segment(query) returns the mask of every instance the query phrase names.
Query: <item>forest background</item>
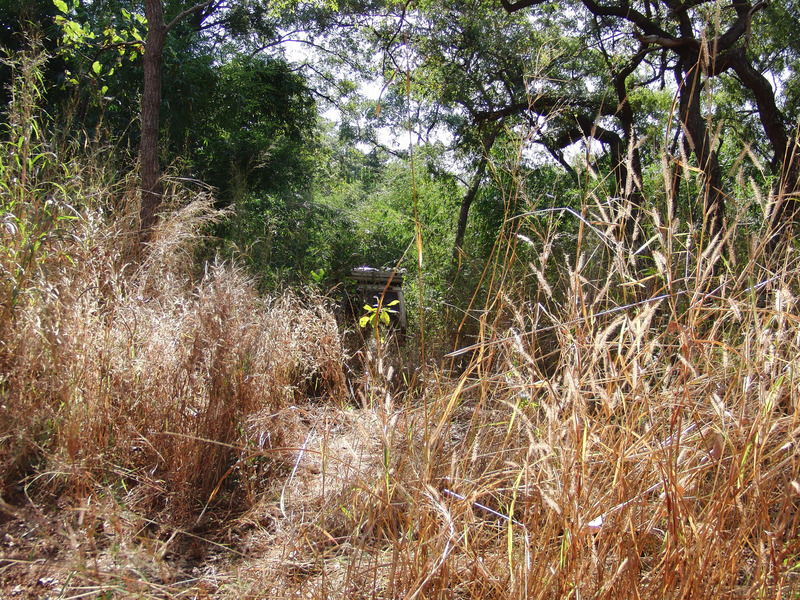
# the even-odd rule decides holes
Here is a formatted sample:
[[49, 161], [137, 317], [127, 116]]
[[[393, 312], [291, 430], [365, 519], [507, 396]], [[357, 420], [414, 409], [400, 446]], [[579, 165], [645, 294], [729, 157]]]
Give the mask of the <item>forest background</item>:
[[[539, 207], [580, 209], [589, 189], [603, 190], [611, 213], [630, 212], [623, 226], [629, 243], [645, 240], [635, 220], [645, 203], [706, 229], [710, 239], [723, 230], [726, 217], [735, 221], [750, 183], [785, 196], [769, 214], [743, 216], [770, 220], [774, 230], [793, 219], [797, 169], [793, 134], [797, 117], [795, 9], [792, 5], [764, 2], [725, 5], [719, 2], [617, 4], [573, 3], [376, 4], [219, 2], [196, 3], [4, 3], [2, 42], [12, 56], [30, 43], [23, 33], [39, 36], [50, 59], [43, 73], [43, 107], [62, 138], [107, 146], [109, 163], [123, 172], [138, 163], [144, 196], [141, 229], [148, 230], [160, 205], [161, 172], [213, 187], [217, 206], [235, 211], [215, 231], [219, 246], [209, 250], [247, 262], [265, 290], [287, 282], [336, 284], [355, 265], [395, 267], [406, 254], [414, 236], [414, 209], [423, 228], [429, 290], [441, 301], [459, 275], [469, 279], [482, 270], [504, 221]], [[669, 176], [676, 182], [663, 193], [663, 170], [697, 169], [702, 178]], [[509, 175], [524, 183], [509, 207]], [[558, 226], [565, 234], [578, 230], [574, 218], [566, 217]], [[11, 70], [4, 66], [4, 94], [10, 94]]]
[[[798, 425], [797, 247], [800, 8], [795, 2], [696, 0], [347, 1], [7, 0], [0, 4], [3, 124], [0, 283], [0, 512], [9, 559], [0, 565], [3, 588], [31, 597], [57, 587], [62, 596], [244, 597], [258, 594], [364, 597], [793, 597], [798, 588], [800, 504]], [[410, 329], [403, 348], [379, 326], [371, 334], [336, 312], [351, 269], [361, 265], [404, 270]]]

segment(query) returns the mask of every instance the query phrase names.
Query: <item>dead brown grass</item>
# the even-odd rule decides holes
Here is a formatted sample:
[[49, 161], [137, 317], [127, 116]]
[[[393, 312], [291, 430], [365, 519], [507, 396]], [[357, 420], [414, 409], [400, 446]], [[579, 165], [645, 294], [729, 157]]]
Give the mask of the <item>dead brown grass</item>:
[[[499, 270], [491, 308], [483, 313], [483, 340], [468, 350], [469, 362], [456, 378], [432, 369], [415, 396], [388, 386], [390, 360], [367, 351], [366, 375], [345, 389], [342, 346], [332, 317], [320, 301], [289, 296], [259, 299], [243, 274], [231, 265], [212, 265], [199, 277], [173, 256], [191, 247], [192, 235], [213, 213], [201, 195], [166, 219], [161, 234], [171, 240], [140, 265], [125, 262], [125, 232], [95, 213], [75, 222], [67, 260], [41, 270], [35, 285], [51, 291], [17, 309], [5, 335], [2, 419], [3, 508], [8, 556], [2, 567], [7, 590], [14, 581], [28, 581], [28, 593], [59, 587], [68, 598], [87, 593], [134, 597], [238, 597], [549, 598], [735, 598], [792, 597], [798, 589], [798, 433], [796, 268], [790, 253], [778, 271], [768, 272], [753, 253], [745, 270], [711, 274], [686, 243], [666, 255], [667, 230], [652, 252], [659, 271], [652, 281], [626, 280], [649, 295], [620, 293], [631, 265], [587, 240], [570, 261], [561, 260], [552, 284], [532, 286]], [[549, 257], [544, 246], [526, 272], [539, 281]]]
[[[357, 462], [344, 459], [335, 434], [320, 442], [323, 474], [330, 474], [328, 491], [315, 497], [322, 511], [296, 519], [302, 533], [292, 537], [304, 567], [299, 571], [269, 570], [266, 579], [283, 582], [275, 591], [319, 597], [466, 598], [721, 598], [794, 597], [798, 590], [798, 461], [795, 448], [798, 432], [796, 264], [790, 251], [777, 272], [768, 270], [754, 245], [743, 270], [709, 268], [722, 254], [694, 252], [703, 245], [654, 218], [651, 260], [657, 264], [654, 276], [635, 280], [630, 256], [618, 261], [618, 248], [587, 234], [570, 260], [555, 260], [553, 284], [529, 286], [513, 274], [506, 253], [478, 345], [458, 351], [472, 357], [465, 371], [451, 380], [440, 370], [428, 379], [423, 401], [377, 402], [356, 419], [361, 437]], [[541, 280], [545, 265], [533, 265], [528, 276]], [[509, 245], [518, 240], [516, 223], [508, 233]], [[552, 260], [538, 247], [536, 261]], [[347, 462], [349, 470], [332, 466]]]
[[[165, 514], [183, 524], [204, 507], [234, 465], [240, 478], [249, 470], [246, 453], [284, 445], [283, 419], [273, 418], [300, 397], [342, 393], [341, 353], [334, 321], [321, 307], [305, 306], [296, 296], [264, 301], [257, 297], [243, 274], [228, 265], [211, 265], [198, 283], [192, 286], [187, 260], [179, 261], [181, 247], [175, 245], [176, 227], [194, 229], [212, 214], [208, 200], [200, 197], [166, 220], [160, 233], [170, 240], [166, 252], [157, 236], [149, 260], [140, 266], [123, 262], [121, 249], [115, 246], [124, 234], [84, 242], [66, 267], [48, 275], [53, 292], [16, 312], [12, 333], [4, 341], [8, 356], [4, 394], [15, 401], [7, 417], [5, 435], [17, 440], [4, 451], [5, 473], [23, 475], [35, 465], [36, 485], [82, 497], [102, 479], [110, 465], [136, 487], [136, 501], [125, 501], [151, 515], [162, 506]], [[277, 427], [266, 426], [271, 417]]]

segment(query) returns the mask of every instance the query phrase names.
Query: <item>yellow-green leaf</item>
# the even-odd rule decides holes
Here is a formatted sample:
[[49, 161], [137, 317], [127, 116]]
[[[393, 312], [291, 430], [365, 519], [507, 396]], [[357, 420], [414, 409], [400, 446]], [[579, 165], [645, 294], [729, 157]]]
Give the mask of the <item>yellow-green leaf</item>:
[[92, 69], [93, 71], [96, 75], [100, 75], [102, 69], [102, 65], [99, 61], [95, 61], [92, 65]]

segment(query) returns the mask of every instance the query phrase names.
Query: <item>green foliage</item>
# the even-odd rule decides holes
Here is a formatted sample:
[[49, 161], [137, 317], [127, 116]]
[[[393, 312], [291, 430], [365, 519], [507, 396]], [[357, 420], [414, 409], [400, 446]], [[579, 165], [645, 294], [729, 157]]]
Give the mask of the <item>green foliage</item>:
[[285, 60], [274, 58], [255, 58], [240, 56], [215, 68], [210, 83], [214, 92], [203, 99], [203, 104], [186, 113], [194, 116], [189, 122], [177, 127], [173, 139], [187, 138], [190, 151], [189, 159], [194, 163], [198, 176], [220, 190], [223, 196], [228, 198], [238, 190], [258, 190], [258, 194], [298, 194], [307, 188], [313, 167], [311, 152], [316, 121], [316, 105], [303, 77], [294, 72]]
[[316, 273], [324, 272], [317, 283], [332, 282], [352, 266], [347, 259], [353, 252], [352, 245], [355, 240], [351, 222], [343, 215], [322, 204], [316, 203], [306, 196], [291, 197], [267, 196], [261, 197], [250, 194], [239, 198], [233, 217], [218, 233], [223, 239], [223, 251], [244, 262], [262, 289], [275, 289], [287, 283], [304, 283]]
[[[0, 3], [0, 46], [10, 57], [27, 49], [27, 40], [30, 35], [37, 36], [44, 52], [54, 57], [41, 67], [43, 80], [47, 82], [46, 87], [51, 88], [63, 72], [63, 61], [56, 55], [58, 43], [59, 30], [53, 20], [58, 11], [51, 0], [5, 0]], [[0, 106], [4, 107], [9, 103], [12, 84], [11, 67], [7, 64], [0, 63]], [[45, 90], [47, 97], [42, 98], [42, 105], [51, 110], [53, 90]]]
[[324, 281], [325, 275], [325, 268], [319, 268], [318, 270], [314, 270], [310, 271], [309, 275], [312, 282], [318, 285]]
[[5, 61], [11, 70], [13, 84], [10, 90], [11, 98], [6, 115], [6, 125], [0, 145], [0, 280], [0, 304], [3, 310], [0, 322], [5, 323], [12, 316], [17, 305], [32, 290], [31, 285], [39, 269], [56, 250], [55, 244], [64, 233], [63, 225], [74, 217], [74, 208], [69, 204], [78, 200], [68, 185], [73, 176], [68, 165], [61, 162], [45, 141], [47, 124], [38, 108], [44, 93], [43, 68], [48, 58], [34, 39], [28, 49]]
[[365, 314], [359, 318], [359, 326], [363, 329], [371, 327], [382, 343], [385, 339], [385, 330], [390, 326], [391, 320], [391, 315], [396, 314], [397, 311], [391, 308], [399, 304], [399, 300], [394, 300], [382, 306], [376, 297], [376, 305], [365, 304], [363, 308]]
[[98, 103], [109, 91], [109, 84], [117, 68], [122, 67], [125, 61], [134, 62], [144, 53], [144, 38], [146, 34], [146, 20], [143, 15], [128, 10], [123, 6], [118, 6], [118, 13], [106, 13], [106, 18], [101, 21], [94, 20], [90, 10], [86, 10], [79, 0], [74, 0], [69, 4], [63, 0], [52, 0], [59, 12], [54, 19], [61, 30], [59, 52], [69, 65], [73, 66], [65, 71], [65, 84], [71, 86], [79, 86], [86, 78], [94, 92], [93, 102]]
[[414, 177], [409, 159], [375, 150], [364, 152], [353, 143], [346, 128], [340, 128], [338, 132], [330, 129], [323, 136], [324, 146], [320, 149], [314, 188], [315, 197], [319, 203], [329, 207], [349, 223], [350, 230], [345, 233], [350, 245], [346, 255], [338, 255], [347, 260], [335, 264], [334, 273], [342, 277], [354, 266], [394, 267], [405, 257], [404, 266], [414, 280], [416, 270], [415, 261], [408, 259], [408, 251], [414, 239], [414, 207], [416, 201], [417, 217], [420, 221], [424, 256], [424, 271], [438, 287], [444, 287], [451, 254], [454, 229], [461, 192], [455, 178], [443, 171], [437, 163], [442, 148], [438, 146], [416, 148]]

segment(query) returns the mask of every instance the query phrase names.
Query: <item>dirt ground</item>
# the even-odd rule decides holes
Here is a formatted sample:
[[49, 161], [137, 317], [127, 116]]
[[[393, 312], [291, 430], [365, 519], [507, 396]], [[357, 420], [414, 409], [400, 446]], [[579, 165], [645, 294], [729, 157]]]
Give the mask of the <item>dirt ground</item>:
[[80, 506], [58, 505], [47, 509], [21, 494], [13, 502], [0, 504], [0, 600], [103, 598], [247, 598], [316, 597], [323, 586], [329, 593], [359, 580], [352, 571], [363, 559], [364, 548], [353, 548], [351, 522], [358, 509], [357, 495], [373, 485], [382, 463], [382, 438], [398, 419], [382, 411], [326, 408], [305, 410], [295, 446], [282, 454], [282, 473], [245, 514], [235, 514], [207, 511], [200, 526], [171, 530], [126, 511], [124, 507], [90, 495]]

